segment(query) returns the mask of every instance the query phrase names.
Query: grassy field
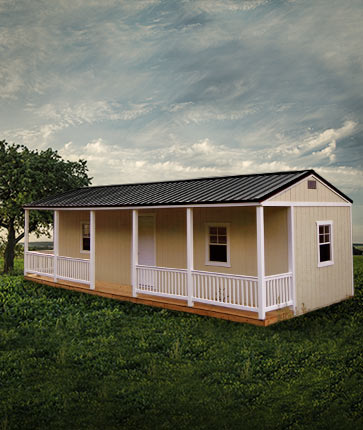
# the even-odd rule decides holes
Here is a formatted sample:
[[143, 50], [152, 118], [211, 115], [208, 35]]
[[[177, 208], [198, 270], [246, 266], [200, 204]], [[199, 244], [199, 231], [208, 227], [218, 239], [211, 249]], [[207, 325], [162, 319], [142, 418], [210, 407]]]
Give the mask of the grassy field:
[[[356, 295], [353, 299], [301, 317], [263, 328], [114, 301], [25, 282], [21, 276], [1, 276], [0, 281], [0, 429], [75, 429], [310, 429], [344, 429], [363, 428], [362, 376], [363, 362], [362, 348], [363, 296], [363, 257], [355, 257]], [[16, 269], [21, 272], [21, 261]]]

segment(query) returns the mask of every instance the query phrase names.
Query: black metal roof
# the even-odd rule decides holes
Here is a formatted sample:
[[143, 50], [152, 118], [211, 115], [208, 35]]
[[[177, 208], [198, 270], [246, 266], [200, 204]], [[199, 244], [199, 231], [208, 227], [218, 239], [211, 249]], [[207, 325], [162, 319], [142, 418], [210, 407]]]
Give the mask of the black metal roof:
[[217, 177], [142, 183], [86, 187], [72, 190], [55, 196], [50, 196], [24, 206], [24, 208], [75, 208], [98, 207], [127, 207], [169, 205], [177, 205], [223, 203], [256, 203], [261, 202], [285, 189], [304, 178], [312, 174], [318, 177], [347, 200], [351, 200], [312, 170], [296, 171]]

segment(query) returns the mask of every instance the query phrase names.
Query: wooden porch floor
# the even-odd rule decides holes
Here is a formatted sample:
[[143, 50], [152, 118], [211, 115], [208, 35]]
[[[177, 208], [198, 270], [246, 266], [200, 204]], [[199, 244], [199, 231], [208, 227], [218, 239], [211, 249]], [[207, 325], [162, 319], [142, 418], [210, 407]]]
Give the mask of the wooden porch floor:
[[66, 289], [114, 299], [122, 301], [127, 301], [140, 304], [201, 315], [260, 326], [267, 326], [286, 319], [293, 317], [293, 312], [288, 308], [267, 312], [265, 320], [259, 320], [257, 312], [244, 311], [228, 308], [200, 303], [194, 303], [193, 307], [186, 306], [188, 301], [154, 296], [155, 295], [140, 294], [136, 297], [132, 297], [132, 290], [131, 286], [103, 282], [97, 281], [94, 290], [90, 290], [88, 285], [83, 284], [70, 281], [60, 280], [55, 283], [52, 278], [33, 274], [27, 274], [23, 279], [54, 287]]

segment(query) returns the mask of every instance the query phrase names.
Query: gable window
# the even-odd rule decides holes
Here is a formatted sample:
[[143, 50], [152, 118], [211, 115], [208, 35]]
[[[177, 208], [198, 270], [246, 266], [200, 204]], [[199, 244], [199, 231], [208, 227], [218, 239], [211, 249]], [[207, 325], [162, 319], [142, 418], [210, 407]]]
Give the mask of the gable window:
[[229, 237], [229, 224], [225, 223], [207, 223], [206, 226], [206, 265], [223, 266], [230, 267]]
[[308, 180], [308, 189], [316, 189], [317, 187], [317, 185], [316, 180]]
[[81, 225], [81, 252], [89, 252], [90, 250], [90, 224], [85, 222], [82, 222]]
[[318, 221], [317, 224], [318, 253], [318, 267], [321, 267], [334, 264], [333, 263], [333, 225], [332, 221]]

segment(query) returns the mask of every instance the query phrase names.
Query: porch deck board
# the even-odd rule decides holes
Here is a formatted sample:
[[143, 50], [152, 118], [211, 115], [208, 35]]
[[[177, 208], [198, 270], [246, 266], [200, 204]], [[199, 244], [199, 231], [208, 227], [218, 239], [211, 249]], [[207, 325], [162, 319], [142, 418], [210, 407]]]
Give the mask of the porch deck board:
[[288, 308], [267, 312], [265, 320], [259, 320], [257, 312], [246, 311], [201, 303], [195, 302], [192, 308], [187, 305], [187, 301], [176, 299], [169, 299], [165, 297], [159, 297], [154, 295], [138, 294], [137, 297], [132, 297], [132, 286], [100, 281], [96, 282], [95, 289], [91, 290], [88, 285], [66, 280], [57, 280], [57, 283], [50, 277], [33, 274], [27, 274], [23, 279], [54, 287], [66, 289], [114, 299], [122, 301], [127, 301], [172, 310], [185, 312], [228, 320], [236, 322], [253, 324], [259, 326], [267, 326], [283, 320], [291, 318], [294, 314]]

